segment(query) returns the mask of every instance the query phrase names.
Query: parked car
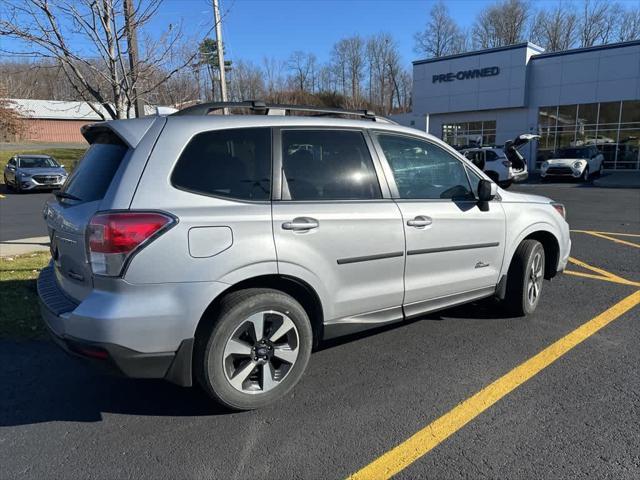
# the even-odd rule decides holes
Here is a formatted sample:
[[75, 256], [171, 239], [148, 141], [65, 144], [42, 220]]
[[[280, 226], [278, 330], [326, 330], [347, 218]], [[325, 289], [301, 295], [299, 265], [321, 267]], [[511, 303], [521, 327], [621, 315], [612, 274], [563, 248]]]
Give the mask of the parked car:
[[503, 188], [508, 188], [515, 182], [520, 182], [528, 179], [528, 171], [526, 161], [518, 150], [533, 140], [541, 137], [539, 135], [529, 134], [521, 134], [512, 141], [507, 141], [503, 147], [488, 146], [464, 149], [460, 152], [485, 172], [493, 181], [497, 183]]
[[[302, 376], [313, 347], [325, 339], [373, 328], [486, 297], [497, 297], [514, 316], [530, 314], [539, 306], [542, 283], [566, 267], [571, 243], [563, 206], [541, 196], [505, 192], [450, 146], [429, 135], [398, 125], [367, 112], [266, 105], [258, 101], [233, 104], [207, 104], [191, 107], [169, 116], [110, 121], [87, 126], [81, 130], [91, 146], [61, 191], [46, 204], [44, 214], [51, 240], [52, 262], [39, 276], [38, 289], [43, 317], [55, 341], [67, 351], [132, 377], [163, 378], [186, 387], [197, 381], [212, 398], [233, 409], [254, 409], [271, 403], [289, 392]], [[206, 115], [213, 111], [240, 106], [261, 115]], [[317, 116], [265, 115], [271, 110], [313, 114]]]
[[58, 189], [63, 185], [68, 175], [63, 165], [61, 165], [52, 157], [48, 155], [20, 154], [11, 158], [5, 167], [3, 175], [5, 184], [9, 189], [13, 189], [19, 193], [25, 191], [41, 189]]
[[542, 163], [541, 168], [541, 177], [544, 179], [554, 176], [563, 177], [569, 177], [586, 181], [588, 180], [591, 174], [601, 175], [604, 167], [604, 157], [597, 147], [591, 146], [571, 147], [561, 148], [550, 158]]

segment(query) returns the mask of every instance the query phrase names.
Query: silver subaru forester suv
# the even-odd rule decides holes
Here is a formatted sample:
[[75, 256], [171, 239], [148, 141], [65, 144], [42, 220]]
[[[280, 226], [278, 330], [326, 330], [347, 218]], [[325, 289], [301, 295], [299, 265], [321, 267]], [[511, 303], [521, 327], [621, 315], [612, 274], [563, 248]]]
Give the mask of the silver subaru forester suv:
[[[90, 147], [79, 165], [44, 211], [51, 240], [52, 261], [37, 280], [42, 314], [54, 340], [68, 352], [135, 378], [162, 378], [187, 387], [197, 381], [212, 398], [232, 409], [256, 409], [286, 395], [302, 377], [312, 349], [324, 339], [362, 331], [486, 297], [497, 297], [513, 315], [531, 314], [539, 303], [543, 279], [549, 279], [565, 267], [571, 246], [563, 206], [546, 198], [503, 191], [471, 163], [439, 139], [365, 112], [245, 102], [197, 105], [168, 116], [104, 122], [82, 128]], [[220, 116], [221, 109], [242, 114]]]

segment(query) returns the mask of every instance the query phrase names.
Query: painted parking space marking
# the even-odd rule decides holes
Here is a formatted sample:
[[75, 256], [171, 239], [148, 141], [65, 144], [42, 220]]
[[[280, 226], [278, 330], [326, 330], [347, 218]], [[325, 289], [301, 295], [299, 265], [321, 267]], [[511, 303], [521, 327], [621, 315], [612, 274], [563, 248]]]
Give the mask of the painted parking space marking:
[[6, 198], [5, 195], [1, 194], [0, 195], [0, 199], [2, 199]]
[[569, 262], [580, 267], [595, 273], [586, 273], [573, 270], [565, 270], [563, 273], [565, 274], [587, 278], [595, 279], [624, 285], [640, 287], [640, 282], [636, 282], [626, 279], [600, 268], [592, 266], [584, 262], [569, 256]]
[[616, 236], [635, 237], [640, 237], [640, 235], [636, 234], [621, 233], [605, 232], [585, 230], [571, 230], [571, 232], [588, 234], [592, 236], [604, 239], [609, 240], [616, 243], [636, 248], [640, 248], [640, 244], [617, 238], [613, 237]]
[[350, 480], [371, 479], [388, 479], [400, 472], [422, 457], [515, 389], [526, 382], [567, 353], [622, 315], [640, 304], [640, 290], [637, 290], [603, 312], [566, 335], [475, 394], [392, 449], [382, 455], [349, 477]]

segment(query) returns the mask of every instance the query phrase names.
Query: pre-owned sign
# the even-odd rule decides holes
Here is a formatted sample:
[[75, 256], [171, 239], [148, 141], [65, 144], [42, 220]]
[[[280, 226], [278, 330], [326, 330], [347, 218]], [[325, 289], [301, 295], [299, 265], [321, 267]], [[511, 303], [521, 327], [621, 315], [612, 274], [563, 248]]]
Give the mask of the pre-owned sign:
[[481, 69], [465, 70], [459, 71], [456, 73], [452, 72], [445, 74], [432, 75], [432, 83], [450, 82], [456, 80], [465, 80], [469, 79], [493, 76], [499, 75], [500, 71], [498, 65], [493, 67], [488, 67]]

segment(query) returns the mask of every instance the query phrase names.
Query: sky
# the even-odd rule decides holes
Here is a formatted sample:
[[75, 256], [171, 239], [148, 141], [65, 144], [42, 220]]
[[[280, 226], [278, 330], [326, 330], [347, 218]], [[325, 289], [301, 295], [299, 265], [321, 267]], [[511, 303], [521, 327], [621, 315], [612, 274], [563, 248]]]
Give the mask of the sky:
[[[430, 7], [436, 2], [427, 0], [219, 0], [223, 14], [223, 35], [226, 55], [231, 58], [250, 60], [259, 64], [265, 56], [286, 59], [293, 50], [311, 51], [322, 61], [328, 61], [334, 43], [342, 38], [358, 34], [366, 36], [380, 32], [390, 32], [397, 42], [405, 65], [421, 57], [414, 52], [414, 33], [424, 29]], [[155, 22], [159, 27], [183, 17], [184, 24], [204, 29], [213, 25], [211, 0], [165, 0]], [[477, 12], [489, 2], [478, 0], [447, 0], [451, 15], [463, 26], [470, 26]]]

